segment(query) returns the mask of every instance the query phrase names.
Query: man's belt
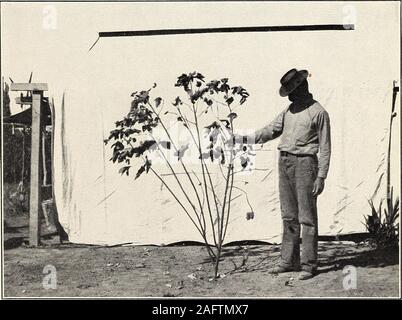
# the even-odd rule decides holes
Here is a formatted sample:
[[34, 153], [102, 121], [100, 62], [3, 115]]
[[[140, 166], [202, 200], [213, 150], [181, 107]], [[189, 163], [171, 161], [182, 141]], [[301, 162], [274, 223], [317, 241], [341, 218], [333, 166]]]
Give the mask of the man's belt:
[[286, 156], [302, 157], [316, 157], [316, 155], [314, 154], [296, 154], [290, 153], [286, 151], [280, 151], [280, 155], [283, 156], [288, 157]]

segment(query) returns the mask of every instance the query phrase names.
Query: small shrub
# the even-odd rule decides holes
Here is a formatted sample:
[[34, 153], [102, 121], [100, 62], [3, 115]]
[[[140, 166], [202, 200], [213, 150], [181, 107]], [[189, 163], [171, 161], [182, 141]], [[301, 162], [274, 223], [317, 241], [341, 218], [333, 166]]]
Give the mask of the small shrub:
[[393, 192], [392, 188], [390, 194], [387, 200], [387, 208], [382, 208], [383, 201], [382, 199], [377, 209], [372, 200], [368, 201], [371, 208], [371, 215], [365, 216], [365, 223], [366, 228], [369, 233], [369, 243], [377, 248], [391, 248], [398, 247], [399, 231], [399, 224], [398, 220], [399, 216], [399, 199], [397, 196], [394, 202], [393, 197]]
[[[171, 103], [161, 97], [151, 97], [151, 91], [155, 88], [156, 83], [152, 88], [133, 92], [131, 107], [128, 115], [115, 123], [115, 128], [110, 131], [110, 136], [103, 142], [112, 144], [113, 154], [110, 161], [124, 165], [119, 170], [120, 174], [129, 176], [132, 169], [136, 170], [134, 180], [149, 173], [157, 177], [186, 214], [203, 241], [214, 268], [214, 279], [218, 278], [219, 263], [222, 257], [223, 245], [228, 227], [234, 199], [244, 194], [250, 209], [246, 220], [254, 219], [254, 212], [248, 200], [247, 193], [242, 189], [236, 186], [234, 176], [239, 172], [246, 170], [250, 165], [249, 149], [240, 143], [236, 143], [233, 131], [237, 116], [234, 110], [245, 106], [249, 93], [241, 86], [230, 86], [228, 78], [206, 81], [203, 75], [197, 72], [192, 72], [178, 77], [174, 87], [181, 88], [182, 96], [177, 96]], [[169, 121], [179, 126], [186, 134], [189, 141], [183, 142], [173, 136]], [[168, 180], [161, 170], [167, 170], [172, 175], [172, 179]], [[159, 158], [163, 168], [154, 165]], [[202, 115], [214, 115], [207, 121]], [[235, 196], [234, 191], [243, 193]], [[191, 144], [194, 148], [189, 151]], [[191, 168], [198, 168], [197, 172]]]

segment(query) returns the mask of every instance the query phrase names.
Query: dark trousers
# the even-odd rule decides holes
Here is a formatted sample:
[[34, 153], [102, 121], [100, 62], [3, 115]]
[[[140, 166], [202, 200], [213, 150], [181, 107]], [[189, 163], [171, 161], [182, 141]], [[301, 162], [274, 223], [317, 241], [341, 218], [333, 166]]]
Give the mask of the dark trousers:
[[[317, 199], [312, 194], [314, 182], [317, 176], [318, 168], [318, 163], [317, 156], [298, 156], [286, 153], [280, 152], [279, 163], [279, 185], [280, 201], [283, 223], [283, 235], [281, 253], [281, 265], [285, 267], [297, 267], [301, 266], [303, 270], [314, 272], [317, 268], [318, 231], [317, 210]], [[300, 262], [300, 235], [302, 225], [302, 244], [301, 265]]]

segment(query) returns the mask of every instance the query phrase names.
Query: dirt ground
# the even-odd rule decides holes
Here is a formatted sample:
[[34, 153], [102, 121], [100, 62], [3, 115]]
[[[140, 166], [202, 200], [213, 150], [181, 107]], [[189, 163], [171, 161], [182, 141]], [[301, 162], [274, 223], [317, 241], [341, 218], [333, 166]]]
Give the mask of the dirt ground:
[[[320, 242], [319, 248], [320, 262], [319, 273], [315, 278], [304, 281], [297, 280], [297, 273], [289, 273], [276, 276], [268, 274], [268, 270], [278, 262], [280, 253], [280, 246], [263, 244], [245, 245], [237, 245], [226, 247], [220, 271], [223, 276], [217, 280], [211, 281], [212, 269], [210, 262], [206, 260], [207, 254], [204, 248], [198, 245], [152, 246], [128, 246], [106, 247], [65, 244], [59, 244], [57, 236], [45, 236], [42, 247], [29, 249], [20, 235], [26, 232], [26, 226], [15, 227], [8, 225], [6, 229], [6, 237], [4, 257], [4, 297], [244, 297], [399, 297], [399, 260], [397, 252], [380, 252], [370, 249], [367, 245], [350, 242]], [[47, 265], [55, 266], [57, 273], [57, 287], [53, 289], [43, 289], [44, 269]], [[345, 290], [343, 286], [345, 275], [342, 269], [348, 265], [356, 266], [356, 289]]]

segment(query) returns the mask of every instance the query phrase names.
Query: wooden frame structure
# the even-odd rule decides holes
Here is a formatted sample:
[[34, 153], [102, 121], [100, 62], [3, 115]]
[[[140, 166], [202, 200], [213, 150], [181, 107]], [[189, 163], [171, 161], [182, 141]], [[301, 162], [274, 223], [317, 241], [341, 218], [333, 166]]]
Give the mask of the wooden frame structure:
[[41, 142], [42, 126], [41, 113], [43, 92], [48, 90], [48, 85], [45, 83], [10, 83], [10, 91], [26, 91], [32, 93], [32, 99], [28, 99], [31, 101], [20, 101], [20, 103], [32, 105], [32, 113], [31, 158], [30, 185], [30, 196], [29, 225], [29, 242], [31, 246], [38, 246], [40, 242], [40, 222], [39, 218], [41, 207], [41, 193], [40, 195], [41, 187], [40, 177], [41, 163]]

